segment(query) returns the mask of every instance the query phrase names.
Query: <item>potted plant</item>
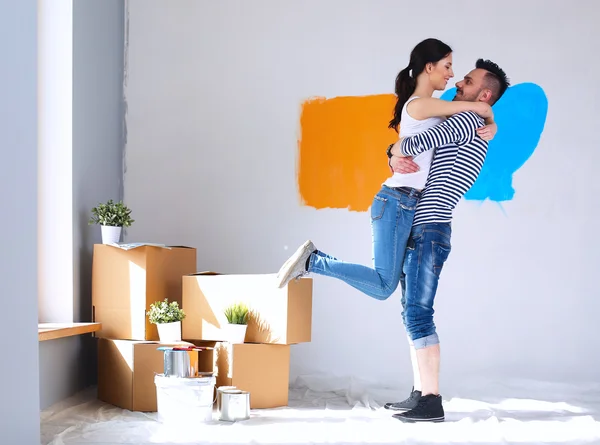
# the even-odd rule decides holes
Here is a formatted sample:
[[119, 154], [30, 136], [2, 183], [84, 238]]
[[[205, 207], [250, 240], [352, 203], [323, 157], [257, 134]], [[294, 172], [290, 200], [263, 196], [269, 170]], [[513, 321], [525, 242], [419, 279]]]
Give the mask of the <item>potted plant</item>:
[[101, 224], [102, 244], [119, 243], [123, 227], [130, 227], [134, 221], [131, 217], [131, 210], [121, 201], [116, 203], [111, 199], [105, 203], [101, 203], [92, 209], [92, 216], [89, 222], [90, 225], [97, 224]]
[[179, 342], [182, 340], [181, 327], [181, 322], [186, 316], [185, 312], [181, 309], [180, 309], [177, 301], [173, 301], [169, 303], [167, 298], [162, 301], [158, 301], [151, 304], [150, 309], [147, 313], [150, 323], [157, 325], [160, 342]]
[[249, 312], [248, 307], [242, 303], [234, 303], [226, 308], [224, 312], [227, 322], [225, 329], [227, 340], [231, 343], [244, 343], [247, 327]]

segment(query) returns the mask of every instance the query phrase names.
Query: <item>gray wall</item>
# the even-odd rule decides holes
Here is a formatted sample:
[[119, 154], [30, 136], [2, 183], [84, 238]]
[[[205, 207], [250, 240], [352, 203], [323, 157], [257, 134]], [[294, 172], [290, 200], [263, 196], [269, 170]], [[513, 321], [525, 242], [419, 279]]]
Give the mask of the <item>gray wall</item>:
[[[88, 226], [90, 209], [99, 202], [110, 199], [119, 200], [123, 195], [122, 173], [123, 121], [123, 105], [122, 94], [123, 86], [124, 8], [124, 0], [104, 0], [100, 1], [74, 0], [73, 11], [73, 187], [74, 247], [74, 321], [91, 321], [91, 273], [93, 244], [101, 242], [99, 226]], [[87, 386], [96, 382], [96, 341], [88, 335], [55, 340], [40, 343], [39, 361], [44, 372], [40, 374], [40, 401], [43, 409]]]
[[[125, 198], [137, 214], [128, 239], [198, 246], [198, 269], [234, 273], [275, 273], [296, 247], [310, 237], [319, 249], [346, 261], [372, 265], [370, 214], [341, 208], [315, 209], [301, 204], [297, 181], [301, 102], [310, 97], [362, 96], [393, 92], [395, 75], [407, 64], [412, 47], [425, 37], [440, 37], [454, 49], [451, 87], [469, 71], [479, 56], [492, 59], [504, 68], [515, 85], [534, 81], [545, 90], [549, 103], [546, 125], [536, 152], [514, 175], [515, 199], [501, 203], [462, 201], [454, 215], [452, 248], [436, 298], [436, 324], [443, 342], [442, 387], [483, 375], [493, 378], [582, 379], [597, 381], [600, 343], [597, 315], [600, 310], [595, 269], [600, 243], [590, 232], [600, 216], [598, 205], [600, 137], [594, 130], [597, 125], [599, 88], [594, 43], [600, 41], [600, 2], [506, 1], [501, 6], [465, 1], [428, 1], [425, 15], [422, 3], [381, 0], [374, 3], [343, 0], [280, 2], [266, 0], [209, 2], [144, 0], [129, 1], [128, 81], [125, 92], [128, 103]], [[376, 301], [337, 280], [315, 275], [312, 342], [293, 346], [291, 376], [319, 373], [359, 376], [407, 389], [412, 381], [408, 347], [401, 319], [400, 291], [384, 302]], [[340, 167], [320, 182], [325, 186], [338, 175], [352, 174], [357, 183], [364, 180], [361, 172]], [[516, 135], [499, 121], [498, 137]], [[383, 148], [372, 146], [373, 156], [382, 156]], [[329, 146], [323, 143], [324, 159]], [[147, 193], [151, 185], [159, 192]]]
[[21, 0], [0, 3], [0, 54], [2, 54], [0, 116], [0, 206], [2, 210], [0, 225], [0, 295], [3, 315], [0, 325], [0, 345], [5, 358], [10, 350], [10, 360], [3, 359], [0, 368], [0, 431], [2, 444], [38, 445], [40, 440], [38, 387], [37, 292], [37, 41], [37, 0]]

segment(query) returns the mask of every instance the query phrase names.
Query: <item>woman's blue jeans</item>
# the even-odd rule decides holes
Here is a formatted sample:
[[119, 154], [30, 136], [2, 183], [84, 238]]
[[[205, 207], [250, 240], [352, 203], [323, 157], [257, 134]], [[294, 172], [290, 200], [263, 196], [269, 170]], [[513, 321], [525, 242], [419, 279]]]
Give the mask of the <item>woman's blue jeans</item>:
[[415, 211], [419, 196], [419, 191], [412, 189], [393, 189], [384, 185], [374, 198], [371, 208], [371, 217], [373, 248], [373, 267], [345, 262], [320, 251], [314, 253], [309, 257], [308, 271], [314, 273], [337, 278], [368, 295], [379, 300], [385, 300], [396, 290], [400, 281], [407, 242], [411, 232]]

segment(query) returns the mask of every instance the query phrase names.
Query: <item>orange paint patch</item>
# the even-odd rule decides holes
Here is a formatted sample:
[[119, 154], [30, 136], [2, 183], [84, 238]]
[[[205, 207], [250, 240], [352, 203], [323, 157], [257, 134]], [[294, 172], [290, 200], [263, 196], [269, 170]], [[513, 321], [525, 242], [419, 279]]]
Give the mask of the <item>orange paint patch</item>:
[[386, 127], [392, 116], [396, 98], [395, 95], [373, 95], [360, 97], [312, 98], [302, 103], [301, 123], [301, 135], [298, 142], [299, 152], [298, 185], [303, 204], [317, 209], [330, 208], [345, 208], [356, 211], [365, 211], [369, 209], [374, 196], [380, 188], [383, 181], [390, 175], [385, 152], [388, 145], [398, 139], [397, 132]]

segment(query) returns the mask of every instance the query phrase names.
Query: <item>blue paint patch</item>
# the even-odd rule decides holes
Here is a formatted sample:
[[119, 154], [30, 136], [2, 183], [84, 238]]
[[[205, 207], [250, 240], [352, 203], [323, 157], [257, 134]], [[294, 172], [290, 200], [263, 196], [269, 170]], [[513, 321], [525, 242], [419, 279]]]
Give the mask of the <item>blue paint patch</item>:
[[[534, 83], [522, 83], [510, 87], [499, 101], [493, 106], [494, 114], [498, 127], [498, 131], [494, 139], [490, 142], [487, 155], [479, 177], [463, 198], [470, 200], [483, 201], [487, 199], [497, 202], [507, 201], [513, 199], [515, 191], [512, 185], [512, 176], [531, 156], [537, 147], [541, 135], [545, 125], [548, 107], [548, 100], [542, 88]], [[456, 92], [456, 87], [445, 92], [440, 98], [446, 100], [452, 100]]]

